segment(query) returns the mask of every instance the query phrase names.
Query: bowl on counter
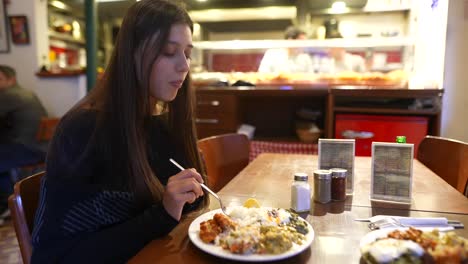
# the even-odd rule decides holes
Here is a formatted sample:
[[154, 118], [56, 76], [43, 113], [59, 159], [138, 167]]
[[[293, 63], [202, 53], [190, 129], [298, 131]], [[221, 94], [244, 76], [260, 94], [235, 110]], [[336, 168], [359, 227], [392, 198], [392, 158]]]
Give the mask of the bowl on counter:
[[322, 130], [318, 128], [318, 127], [315, 123], [311, 122], [310, 122], [298, 121], [300, 122], [296, 122], [296, 133], [301, 142], [306, 143], [316, 143], [320, 137], [322, 133]]

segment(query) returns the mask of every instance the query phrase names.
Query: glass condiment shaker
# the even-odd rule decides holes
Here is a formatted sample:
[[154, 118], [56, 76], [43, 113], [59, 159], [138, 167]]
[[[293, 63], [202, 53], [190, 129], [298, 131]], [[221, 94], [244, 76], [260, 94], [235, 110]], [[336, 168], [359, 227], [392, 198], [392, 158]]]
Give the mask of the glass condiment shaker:
[[320, 203], [327, 203], [331, 201], [331, 178], [332, 174], [330, 170], [315, 170], [314, 173], [314, 200]]
[[335, 201], [342, 201], [346, 199], [346, 182], [347, 170], [345, 169], [338, 168], [334, 168], [329, 170], [332, 172], [331, 191], [331, 199]]
[[308, 175], [305, 173], [294, 173], [294, 180], [291, 186], [291, 209], [297, 212], [306, 212], [310, 211], [311, 189], [308, 180]]

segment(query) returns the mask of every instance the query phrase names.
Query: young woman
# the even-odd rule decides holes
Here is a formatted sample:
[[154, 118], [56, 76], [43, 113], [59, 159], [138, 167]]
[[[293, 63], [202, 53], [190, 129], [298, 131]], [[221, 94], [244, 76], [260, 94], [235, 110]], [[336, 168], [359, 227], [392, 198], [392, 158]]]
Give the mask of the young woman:
[[[189, 68], [192, 45], [192, 21], [184, 9], [168, 0], [142, 0], [131, 7], [123, 21], [112, 58], [102, 80], [94, 90], [63, 117], [48, 151], [46, 177], [42, 184], [39, 207], [36, 213], [35, 227], [32, 235], [33, 247], [32, 263], [123, 263], [133, 256], [150, 241], [171, 231], [184, 213], [207, 205], [207, 195], [203, 195], [200, 185], [205, 179], [200, 175], [201, 163], [196, 146], [192, 109], [193, 92], [190, 88]], [[170, 161], [172, 157], [188, 169], [180, 172]]]

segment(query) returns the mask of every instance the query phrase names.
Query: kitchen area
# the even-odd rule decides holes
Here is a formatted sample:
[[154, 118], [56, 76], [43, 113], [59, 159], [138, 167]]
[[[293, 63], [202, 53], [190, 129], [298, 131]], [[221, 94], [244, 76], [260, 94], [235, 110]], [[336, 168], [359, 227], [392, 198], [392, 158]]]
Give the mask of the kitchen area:
[[[468, 14], [467, 1], [400, 0], [311, 1], [307, 0], [246, 1], [186, 0], [187, 8], [195, 23], [193, 37], [195, 47], [191, 67], [193, 83], [197, 91], [197, 125], [199, 138], [246, 129], [253, 140], [313, 143], [320, 137], [331, 138], [355, 138], [369, 145], [371, 141], [391, 141], [395, 134], [407, 135], [408, 142], [417, 144], [427, 134], [468, 141], [467, 125], [463, 123], [464, 107], [468, 98], [465, 89], [466, 77], [461, 66], [467, 54], [465, 26]], [[0, 53], [0, 62], [17, 68], [20, 82], [23, 86], [36, 92], [44, 103], [50, 115], [59, 117], [87, 93], [86, 69], [86, 16], [84, 6], [89, 1], [6, 1], [5, 16], [25, 15], [29, 20], [31, 40], [27, 45], [8, 44], [8, 51]], [[122, 16], [133, 1], [97, 1], [97, 74], [102, 73], [110, 56]], [[310, 56], [310, 69], [306, 72], [260, 71], [260, 65], [267, 50], [297, 50]], [[331, 51], [338, 48], [362, 60], [363, 71], [335, 71]], [[284, 40], [284, 31], [292, 25], [305, 33], [305, 38], [298, 40]], [[368, 147], [363, 147], [360, 155], [370, 155]], [[395, 127], [396, 131], [389, 131], [387, 127]]]

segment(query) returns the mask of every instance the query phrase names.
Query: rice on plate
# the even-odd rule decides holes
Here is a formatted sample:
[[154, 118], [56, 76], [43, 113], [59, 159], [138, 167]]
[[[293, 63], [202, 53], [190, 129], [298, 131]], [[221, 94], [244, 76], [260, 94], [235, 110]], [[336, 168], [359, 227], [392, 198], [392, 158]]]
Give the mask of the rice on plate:
[[291, 213], [283, 209], [274, 209], [262, 207], [258, 208], [248, 208], [241, 206], [231, 207], [228, 213], [231, 219], [237, 223], [242, 226], [253, 225], [269, 225], [288, 224], [290, 221]]

